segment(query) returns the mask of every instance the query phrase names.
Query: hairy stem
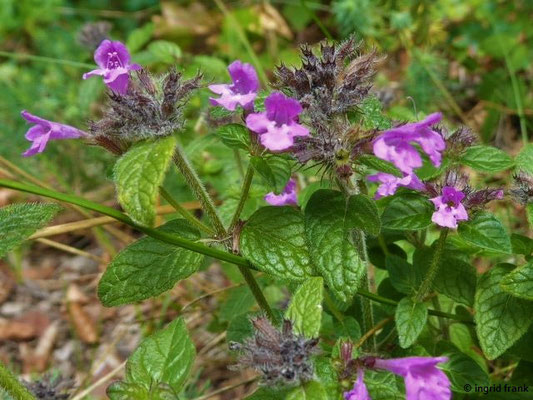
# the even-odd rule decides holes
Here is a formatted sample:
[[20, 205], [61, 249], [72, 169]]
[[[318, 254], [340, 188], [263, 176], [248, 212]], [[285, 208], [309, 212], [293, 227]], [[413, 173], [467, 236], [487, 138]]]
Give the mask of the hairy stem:
[[416, 302], [422, 302], [429, 292], [440, 267], [440, 263], [446, 239], [448, 232], [449, 232], [447, 228], [444, 228], [441, 232], [433, 256], [432, 260], [426, 275], [416, 294]]
[[20, 400], [35, 400], [35, 398], [19, 381], [12, 373], [11, 371], [0, 362], [0, 388], [4, 389], [5, 391], [15, 399]]
[[248, 195], [254, 174], [254, 170], [251, 164], [248, 166], [242, 187], [239, 202], [233, 216], [228, 230], [231, 232], [235, 227], [239, 220], [239, 218], [244, 207], [245, 203], [248, 198]]
[[175, 150], [173, 158], [174, 162], [184, 177], [187, 183], [199, 201], [210, 219], [212, 224], [219, 239], [226, 237], [226, 232], [217, 212], [214, 204], [204, 185], [203, 184], [186, 156], [184, 151], [180, 144], [176, 144]]
[[257, 282], [250, 269], [239, 265], [238, 267], [248, 286], [254, 296], [256, 301], [262, 310], [266, 313], [268, 317], [273, 323], [278, 323], [277, 319], [269, 305], [262, 291]]
[[209, 235], [213, 235], [214, 231], [209, 227], [204, 224], [199, 220], [195, 217], [175, 200], [169, 192], [162, 186], [160, 188], [160, 193], [163, 198], [182, 216], [193, 225]]
[[[226, 237], [227, 233], [217, 213], [216, 209], [212, 200], [196, 172], [187, 158], [181, 146], [177, 144], [173, 159], [176, 165], [185, 178], [186, 181], [202, 205], [204, 209], [210, 218], [215, 230], [216, 235], [221, 239]], [[257, 282], [249, 269], [242, 267], [250, 266], [239, 263], [239, 270], [247, 283], [255, 299], [258, 304], [273, 322], [275, 322], [275, 318], [273, 313]], [[225, 252], [222, 253], [230, 254]]]

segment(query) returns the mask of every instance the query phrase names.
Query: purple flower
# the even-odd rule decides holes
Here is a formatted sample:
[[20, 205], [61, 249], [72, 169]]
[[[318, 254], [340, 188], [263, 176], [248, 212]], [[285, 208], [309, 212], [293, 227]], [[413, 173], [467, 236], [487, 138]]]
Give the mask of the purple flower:
[[438, 225], [454, 229], [457, 228], [457, 222], [460, 221], [468, 220], [468, 215], [464, 206], [461, 202], [465, 197], [465, 193], [450, 186], [445, 186], [442, 190], [442, 195], [429, 200], [435, 204], [436, 210], [432, 216], [432, 221]]
[[228, 66], [229, 74], [234, 84], [219, 84], [209, 85], [209, 89], [216, 94], [222, 95], [218, 99], [214, 98], [210, 98], [210, 103], [215, 106], [221, 106], [233, 112], [238, 104], [247, 110], [253, 110], [253, 102], [256, 97], [259, 86], [259, 82], [256, 71], [252, 65], [247, 63], [243, 63], [238, 59]]
[[408, 174], [410, 175], [405, 175], [401, 178], [387, 173], [380, 172], [374, 175], [368, 176], [367, 180], [374, 182], [379, 182], [381, 183], [375, 195], [376, 200], [377, 199], [388, 196], [393, 195], [399, 187], [404, 187], [415, 190], [424, 190], [425, 186], [414, 173]]
[[103, 40], [99, 46], [95, 51], [94, 55], [94, 59], [99, 68], [84, 74], [83, 80], [96, 75], [103, 76], [105, 84], [111, 89], [117, 93], [124, 94], [127, 92], [129, 81], [129, 70], [141, 70], [141, 66], [137, 64], [130, 64], [130, 55], [125, 45], [118, 41]]
[[451, 400], [450, 382], [445, 373], [436, 367], [436, 365], [447, 361], [448, 357], [409, 357], [403, 358], [385, 360], [376, 358], [372, 367], [388, 370], [404, 378], [406, 390], [406, 400]]
[[440, 134], [430, 129], [431, 126], [439, 122], [442, 117], [441, 113], [432, 113], [424, 120], [419, 122], [406, 124], [386, 131], [375, 140], [373, 147], [374, 153], [377, 157], [391, 162], [404, 173], [411, 174], [414, 168], [422, 167], [422, 158], [412, 143], [417, 143], [428, 156], [433, 164], [438, 167], [441, 163], [442, 156], [441, 152], [445, 149], [445, 144], [444, 140]]
[[49, 140], [56, 140], [78, 138], [86, 135], [86, 133], [73, 127], [39, 118], [24, 110], [20, 113], [24, 119], [30, 123], [36, 124], [30, 128], [24, 137], [33, 143], [27, 151], [22, 154], [26, 157], [35, 155], [35, 154], [43, 152]]
[[358, 373], [358, 377], [354, 385], [353, 389], [349, 391], [344, 393], [344, 400], [371, 400], [367, 389], [365, 384], [363, 380], [364, 376], [364, 369], [359, 369]]
[[246, 124], [249, 129], [259, 134], [261, 143], [263, 146], [272, 151], [281, 151], [290, 148], [294, 143], [294, 138], [298, 136], [309, 136], [309, 130], [298, 123], [298, 116], [302, 112], [302, 108], [298, 101], [288, 97], [279, 92], [274, 92], [265, 99], [265, 112], [249, 114], [246, 119]]
[[296, 184], [295, 180], [291, 178], [285, 187], [281, 194], [277, 195], [273, 192], [268, 193], [264, 198], [270, 205], [277, 206], [293, 205], [297, 205]]

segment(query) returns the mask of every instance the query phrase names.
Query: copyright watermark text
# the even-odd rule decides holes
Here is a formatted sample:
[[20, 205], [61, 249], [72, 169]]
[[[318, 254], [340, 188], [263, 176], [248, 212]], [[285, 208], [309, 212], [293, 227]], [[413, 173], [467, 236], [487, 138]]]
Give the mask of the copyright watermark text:
[[522, 393], [529, 392], [529, 386], [525, 384], [523, 385], [511, 385], [507, 383], [500, 383], [486, 386], [474, 384], [475, 385], [465, 384], [463, 388], [465, 392], [469, 393], [471, 392], [488, 394], [491, 393], [497, 393], [501, 392], [506, 393]]

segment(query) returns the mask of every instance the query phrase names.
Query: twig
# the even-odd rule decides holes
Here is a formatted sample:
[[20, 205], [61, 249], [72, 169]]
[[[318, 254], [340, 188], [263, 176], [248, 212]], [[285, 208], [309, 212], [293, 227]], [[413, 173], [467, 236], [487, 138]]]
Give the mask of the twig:
[[73, 254], [85, 257], [93, 260], [99, 263], [103, 264], [105, 263], [102, 258], [95, 255], [68, 245], [63, 244], [55, 241], [43, 238], [40, 238], [35, 240], [37, 241], [51, 247]]
[[379, 331], [389, 322], [393, 320], [393, 316], [391, 316], [384, 319], [378, 323], [363, 335], [355, 345], [355, 348], [360, 348], [365, 341], [374, 335]]
[[108, 381], [117, 373], [124, 367], [127, 361], [125, 361], [122, 363], [106, 375], [94, 383], [86, 389], [83, 391], [79, 393], [70, 400], [81, 400], [86, 396], [88, 395], [95, 389]]

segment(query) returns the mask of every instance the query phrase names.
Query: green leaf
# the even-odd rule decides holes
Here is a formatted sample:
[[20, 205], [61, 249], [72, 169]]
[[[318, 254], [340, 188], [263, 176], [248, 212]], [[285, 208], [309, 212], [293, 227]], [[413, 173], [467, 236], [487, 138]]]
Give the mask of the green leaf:
[[498, 172], [512, 167], [514, 163], [510, 156], [503, 151], [491, 146], [479, 145], [475, 146], [469, 147], [462, 156], [460, 161], [464, 164], [478, 171], [487, 172]]
[[369, 168], [401, 177], [402, 175], [401, 171], [397, 168], [391, 163], [387, 161], [380, 159], [373, 155], [368, 154], [364, 154], [357, 158], [357, 161], [362, 164]]
[[361, 280], [365, 273], [365, 266], [356, 249], [353, 242], [353, 220], [348, 217], [348, 203], [342, 193], [333, 190], [321, 189], [312, 194], [305, 209], [305, 230], [312, 260], [330, 288], [340, 301], [345, 301], [352, 297], [356, 292]]
[[475, 268], [467, 263], [459, 259], [450, 256], [444, 255], [441, 261], [441, 264], [433, 285], [438, 292], [443, 294], [460, 303], [470, 306], [474, 304], [475, 291], [477, 278]]
[[286, 312], [285, 317], [293, 322], [295, 331], [299, 334], [310, 338], [314, 338], [318, 337], [321, 324], [323, 293], [323, 279], [320, 277], [308, 278], [298, 289], [293, 296], [290, 304]]
[[502, 354], [509, 348], [526, 332], [532, 321], [533, 303], [515, 297], [502, 290], [500, 283], [513, 267], [501, 263], [479, 277], [474, 304], [475, 313], [476, 329], [482, 350], [489, 360], [493, 360]]
[[501, 288], [506, 292], [516, 297], [528, 300], [533, 300], [533, 261], [530, 262], [514, 270], [503, 278], [500, 284]]
[[529, 237], [514, 233], [511, 236], [511, 241], [513, 254], [521, 254], [527, 256], [531, 255], [533, 252], [533, 239], [530, 239]]
[[[198, 270], [203, 260], [203, 255], [158, 240], [150, 237], [144, 237], [125, 248], [116, 256], [106, 270], [100, 281], [98, 289], [98, 295], [103, 305], [108, 306], [114, 306], [135, 302], [156, 296], [170, 289], [180, 280], [186, 278]], [[200, 237], [199, 232], [183, 219], [175, 219], [156, 229], [163, 231], [175, 233], [187, 239], [196, 240]]]
[[[157, 332], [144, 340], [130, 357], [127, 362], [126, 367], [125, 381], [108, 387], [108, 394], [112, 400], [151, 399], [165, 399], [176, 398], [182, 388], [194, 362], [195, 354], [195, 347], [190, 338], [183, 317], [175, 320], [164, 329]], [[147, 393], [150, 397], [127, 397], [128, 395], [139, 394]], [[166, 397], [173, 393], [174, 397]]]
[[392, 230], [417, 230], [426, 228], [432, 224], [431, 219], [435, 207], [423, 196], [416, 194], [403, 194], [396, 197], [388, 204], [383, 213], [381, 220], [383, 227]]
[[160, 61], [166, 63], [171, 64], [175, 63], [177, 59], [181, 57], [182, 53], [181, 49], [176, 43], [164, 40], [157, 40], [150, 43], [148, 47], [148, 51]]
[[512, 253], [512, 250], [510, 238], [503, 225], [495, 216], [487, 212], [480, 212], [471, 219], [459, 225], [458, 232], [462, 239], [471, 244], [479, 248], [504, 253]]
[[310, 381], [301, 386], [294, 389], [287, 395], [286, 400], [323, 400], [327, 399], [327, 394], [322, 384], [316, 381]]
[[487, 374], [473, 359], [466, 355], [459, 352], [450, 353], [448, 351], [445, 355], [450, 359], [447, 362], [439, 365], [440, 369], [444, 371], [448, 376], [451, 383], [451, 387], [454, 392], [469, 393], [463, 389], [468, 385], [482, 387], [490, 385], [489, 378]]
[[372, 400], [405, 400], [405, 395], [398, 388], [395, 377], [392, 373], [384, 371], [377, 371], [367, 370], [365, 373], [364, 380]]
[[383, 114], [382, 108], [382, 104], [376, 96], [369, 96], [364, 99], [360, 105], [360, 108], [363, 113], [364, 122], [363, 125], [365, 129], [370, 129], [385, 130], [391, 128], [392, 124], [390, 120], [387, 116]]
[[136, 52], [142, 48], [150, 39], [153, 33], [155, 26], [152, 22], [146, 24], [139, 28], [133, 30], [129, 35], [126, 42], [126, 46], [132, 54]]
[[119, 202], [133, 220], [141, 225], [152, 226], [155, 220], [155, 208], [158, 189], [163, 180], [174, 150], [175, 140], [172, 136], [154, 141], [146, 141], [138, 143], [117, 161], [114, 168], [114, 179], [116, 183]]
[[274, 207], [270, 206], [261, 208], [254, 213], [247, 222], [242, 230], [240, 238], [240, 248], [243, 256], [252, 262], [259, 270], [278, 277], [291, 280], [302, 280], [315, 274], [314, 273], [305, 239], [304, 228], [304, 218], [300, 211], [291, 207]]
[[15, 204], [0, 208], [0, 258], [4, 257], [6, 253], [19, 246], [27, 239], [39, 229], [45, 226], [63, 207], [55, 204], [31, 203]]
[[405, 294], [411, 294], [417, 286], [417, 281], [415, 271], [412, 265], [402, 258], [395, 255], [391, 254], [386, 257], [386, 266], [392, 286], [398, 291]]
[[257, 156], [252, 156], [250, 161], [255, 170], [262, 179], [269, 189], [278, 194], [282, 192], [290, 178], [291, 172], [291, 165], [289, 160], [280, 156], [261, 157]]
[[415, 303], [410, 297], [405, 297], [398, 303], [395, 314], [396, 325], [401, 348], [408, 348], [414, 343], [422, 331], [427, 321], [428, 311], [426, 305], [423, 303]]
[[359, 228], [368, 233], [374, 236], [378, 235], [381, 228], [381, 224], [377, 207], [375, 202], [366, 195], [359, 194], [351, 196], [348, 200], [347, 218], [349, 221], [350, 227]]
[[240, 124], [233, 124], [223, 125], [217, 129], [216, 134], [222, 141], [225, 145], [231, 148], [236, 149], [240, 148], [241, 149], [248, 150], [250, 146], [250, 136], [249, 132], [246, 127]]
[[533, 144], [529, 143], [524, 146], [520, 152], [516, 157], [515, 161], [517, 170], [526, 172], [531, 175], [533, 175]]

